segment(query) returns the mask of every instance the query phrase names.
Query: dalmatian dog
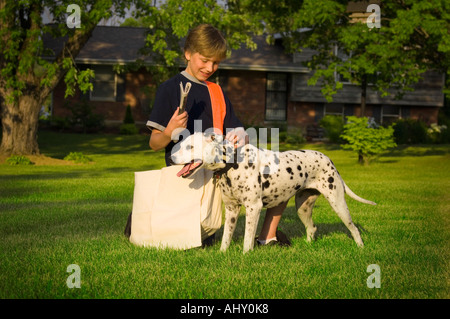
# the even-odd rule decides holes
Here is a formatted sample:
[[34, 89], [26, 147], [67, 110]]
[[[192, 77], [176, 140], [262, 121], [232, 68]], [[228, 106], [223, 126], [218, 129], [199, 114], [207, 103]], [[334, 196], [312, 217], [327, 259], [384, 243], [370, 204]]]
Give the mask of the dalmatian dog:
[[226, 211], [223, 236], [220, 250], [224, 251], [229, 247], [236, 225], [241, 206], [245, 205], [246, 219], [244, 242], [244, 253], [253, 249], [255, 236], [262, 207], [271, 208], [288, 201], [291, 197], [295, 196], [297, 214], [305, 226], [308, 241], [313, 240], [317, 229], [312, 220], [312, 210], [315, 202], [320, 194], [324, 195], [331, 206], [349, 230], [357, 245], [362, 247], [363, 243], [359, 231], [352, 221], [345, 198], [345, 193], [357, 201], [368, 204], [375, 205], [375, 203], [364, 199], [353, 193], [340, 176], [332, 161], [322, 153], [311, 150], [276, 152], [258, 148], [250, 144], [245, 145], [237, 149], [229, 142], [219, 135], [198, 132], [189, 136], [173, 148], [171, 159], [176, 164], [185, 164], [177, 175], [186, 178], [190, 176], [201, 167], [214, 171], [219, 182]]

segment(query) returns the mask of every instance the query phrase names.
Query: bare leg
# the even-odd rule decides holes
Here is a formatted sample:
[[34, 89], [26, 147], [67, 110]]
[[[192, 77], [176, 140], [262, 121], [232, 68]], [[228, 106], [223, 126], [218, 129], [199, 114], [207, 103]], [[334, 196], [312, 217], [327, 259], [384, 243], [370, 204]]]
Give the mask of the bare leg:
[[275, 207], [269, 208], [267, 209], [264, 222], [259, 236], [258, 239], [262, 241], [276, 237], [276, 231], [283, 212], [287, 206], [287, 202], [285, 202]]

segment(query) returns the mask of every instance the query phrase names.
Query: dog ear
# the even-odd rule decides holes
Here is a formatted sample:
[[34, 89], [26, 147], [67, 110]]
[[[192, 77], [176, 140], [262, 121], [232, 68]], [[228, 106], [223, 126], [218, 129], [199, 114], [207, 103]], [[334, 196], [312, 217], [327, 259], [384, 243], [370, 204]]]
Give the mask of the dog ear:
[[205, 132], [204, 134], [205, 138], [208, 143], [215, 141], [215, 134], [212, 132]]
[[222, 143], [224, 139], [223, 135], [215, 133], [216, 132], [205, 132], [204, 135], [208, 143], [213, 142], [218, 143]]

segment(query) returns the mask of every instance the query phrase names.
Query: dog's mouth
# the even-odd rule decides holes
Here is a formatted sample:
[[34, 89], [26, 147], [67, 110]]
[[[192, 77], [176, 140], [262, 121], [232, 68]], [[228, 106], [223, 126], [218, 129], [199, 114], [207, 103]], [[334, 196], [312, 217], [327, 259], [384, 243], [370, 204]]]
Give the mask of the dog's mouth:
[[177, 173], [177, 176], [180, 177], [180, 176], [184, 178], [188, 177], [193, 174], [196, 169], [200, 167], [203, 163], [201, 160], [194, 160], [189, 163], [184, 165], [182, 169]]

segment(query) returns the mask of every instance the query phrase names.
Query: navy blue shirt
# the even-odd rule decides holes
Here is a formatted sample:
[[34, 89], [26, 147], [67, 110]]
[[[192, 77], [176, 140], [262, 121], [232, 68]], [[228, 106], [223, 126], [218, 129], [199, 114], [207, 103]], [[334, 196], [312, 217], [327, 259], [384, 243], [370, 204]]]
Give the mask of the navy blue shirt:
[[[192, 134], [194, 133], [194, 120], [201, 120], [201, 132], [213, 127], [213, 119], [211, 102], [208, 88], [206, 84], [199, 81], [185, 71], [183, 71], [160, 85], [156, 93], [153, 109], [147, 122], [147, 127], [161, 131], [164, 131], [180, 102], [180, 81], [185, 88], [187, 82], [191, 82], [192, 86], [187, 97], [186, 109], [188, 116], [187, 130]], [[244, 126], [235, 115], [231, 103], [225, 94], [224, 95], [226, 106], [226, 115], [224, 121], [223, 132], [226, 133], [227, 129], [231, 129]], [[169, 165], [170, 152], [175, 144], [172, 140], [165, 148], [165, 153], [166, 165]]]

